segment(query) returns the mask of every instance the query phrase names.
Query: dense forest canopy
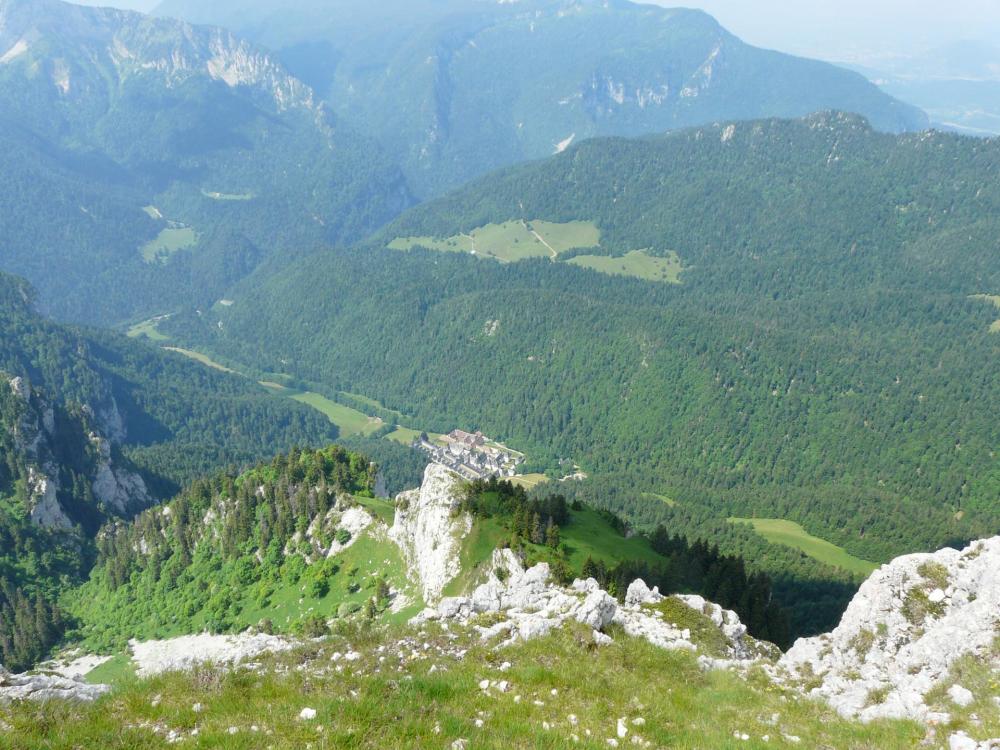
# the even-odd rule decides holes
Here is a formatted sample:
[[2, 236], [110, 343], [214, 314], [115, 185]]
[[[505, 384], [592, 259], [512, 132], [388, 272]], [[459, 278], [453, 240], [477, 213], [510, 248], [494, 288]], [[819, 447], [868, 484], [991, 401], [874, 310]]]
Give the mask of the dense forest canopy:
[[[635, 483], [667, 488], [680, 503], [710, 509], [719, 517], [756, 515], [788, 518], [863, 558], [879, 561], [913, 549], [930, 548], [997, 531], [1000, 479], [996, 359], [1000, 338], [989, 331], [996, 309], [974, 296], [1000, 288], [997, 239], [999, 144], [941, 134], [893, 136], [876, 133], [856, 116], [828, 114], [802, 120], [725, 124], [656, 138], [590, 141], [549, 160], [512, 168], [406, 214], [361, 252], [324, 251], [278, 275], [236, 289], [232, 306], [205, 316], [181, 315], [162, 328], [199, 348], [373, 398], [420, 420], [428, 429], [477, 428], [547, 459], [572, 458], [591, 473], [629, 473]], [[447, 236], [508, 219], [593, 220], [601, 230], [603, 252], [614, 254], [637, 248], [677, 252], [685, 266], [680, 285], [652, 284], [535, 259], [504, 265], [461, 254], [382, 249], [394, 236]]]

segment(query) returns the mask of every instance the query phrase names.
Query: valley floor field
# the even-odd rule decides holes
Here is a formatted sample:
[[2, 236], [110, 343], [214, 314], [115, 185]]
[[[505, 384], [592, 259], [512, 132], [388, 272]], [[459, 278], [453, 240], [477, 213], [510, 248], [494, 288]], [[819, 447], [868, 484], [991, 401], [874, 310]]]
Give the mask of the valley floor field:
[[[466, 233], [444, 238], [427, 236], [396, 237], [387, 245], [391, 249], [405, 251], [418, 247], [441, 252], [461, 252], [509, 263], [531, 258], [549, 257], [553, 262], [560, 261], [562, 255], [574, 250], [600, 249], [601, 230], [591, 221], [550, 222], [538, 220], [526, 221], [512, 221], [499, 224], [488, 224]], [[574, 265], [610, 275], [624, 275], [649, 281], [677, 284], [683, 268], [679, 257], [673, 251], [662, 257], [651, 255], [647, 250], [634, 250], [619, 258], [596, 254], [575, 256], [565, 261]]]
[[781, 519], [735, 518], [728, 519], [734, 523], [746, 523], [752, 525], [755, 531], [770, 542], [798, 549], [807, 555], [823, 563], [838, 567], [854, 574], [868, 575], [879, 566], [875, 563], [855, 557], [842, 548], [810, 534], [797, 523]]

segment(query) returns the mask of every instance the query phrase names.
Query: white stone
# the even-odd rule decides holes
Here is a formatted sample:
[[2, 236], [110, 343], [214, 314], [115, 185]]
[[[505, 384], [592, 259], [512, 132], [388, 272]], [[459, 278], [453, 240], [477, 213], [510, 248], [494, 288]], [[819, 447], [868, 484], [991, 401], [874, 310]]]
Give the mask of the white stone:
[[317, 712], [314, 708], [306, 707], [301, 710], [299, 717], [300, 719], [306, 721], [310, 721], [315, 719], [317, 715]]
[[948, 695], [955, 704], [960, 707], [966, 707], [970, 705], [974, 702], [974, 696], [972, 692], [959, 684], [955, 684], [950, 687], [948, 691]]
[[138, 676], [145, 677], [172, 671], [186, 671], [202, 663], [225, 664], [236, 664], [264, 653], [275, 653], [290, 650], [294, 644], [281, 637], [262, 634], [219, 635], [201, 634], [160, 641], [137, 642], [133, 640], [130, 644]]

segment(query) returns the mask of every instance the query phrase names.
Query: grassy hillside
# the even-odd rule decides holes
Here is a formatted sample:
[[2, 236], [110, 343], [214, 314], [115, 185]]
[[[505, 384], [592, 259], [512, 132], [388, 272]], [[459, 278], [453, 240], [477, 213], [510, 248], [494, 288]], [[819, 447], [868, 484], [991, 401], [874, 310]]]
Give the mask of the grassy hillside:
[[[449, 747], [460, 738], [477, 748], [607, 748], [609, 737], [618, 741], [618, 720], [624, 718], [628, 743], [635, 736], [656, 746], [684, 749], [825, 747], [843, 749], [905, 750], [920, 744], [926, 729], [906, 722], [849, 723], [831, 710], [769, 683], [762, 675], [700, 670], [692, 653], [663, 651], [614, 630], [615, 644], [595, 649], [589, 631], [573, 628], [559, 629], [549, 636], [500, 650], [433, 624], [419, 634], [397, 629], [348, 630], [326, 642], [312, 644], [280, 657], [264, 658], [261, 672], [241, 670], [226, 675], [205, 667], [192, 674], [173, 674], [142, 681], [128, 680], [94, 705], [78, 706], [53, 702], [0, 709], [6, 730], [0, 737], [0, 748], [39, 747], [67, 750], [81, 746], [165, 748], [171, 731], [192, 747], [260, 748], [263, 742], [276, 750], [315, 748], [408, 748]], [[344, 668], [331, 669], [331, 653], [356, 650], [361, 658]], [[508, 682], [507, 692], [478, 687], [483, 680]], [[313, 721], [296, 718], [307, 707], [317, 711]]]
[[781, 519], [739, 518], [730, 518], [731, 522], [749, 524], [758, 533], [770, 542], [785, 545], [799, 550], [823, 563], [843, 569], [853, 574], [868, 575], [878, 567], [875, 563], [860, 559], [848, 553], [841, 548], [806, 532], [799, 524]]

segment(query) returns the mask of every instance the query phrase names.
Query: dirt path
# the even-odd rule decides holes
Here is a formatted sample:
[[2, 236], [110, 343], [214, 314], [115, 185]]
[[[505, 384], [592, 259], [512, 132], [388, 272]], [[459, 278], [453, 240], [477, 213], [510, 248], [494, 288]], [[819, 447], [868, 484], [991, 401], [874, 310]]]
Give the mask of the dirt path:
[[525, 226], [535, 238], [543, 244], [551, 253], [551, 259], [554, 263], [558, 258], [558, 252], [538, 233], [534, 229], [530, 224], [524, 223]]

